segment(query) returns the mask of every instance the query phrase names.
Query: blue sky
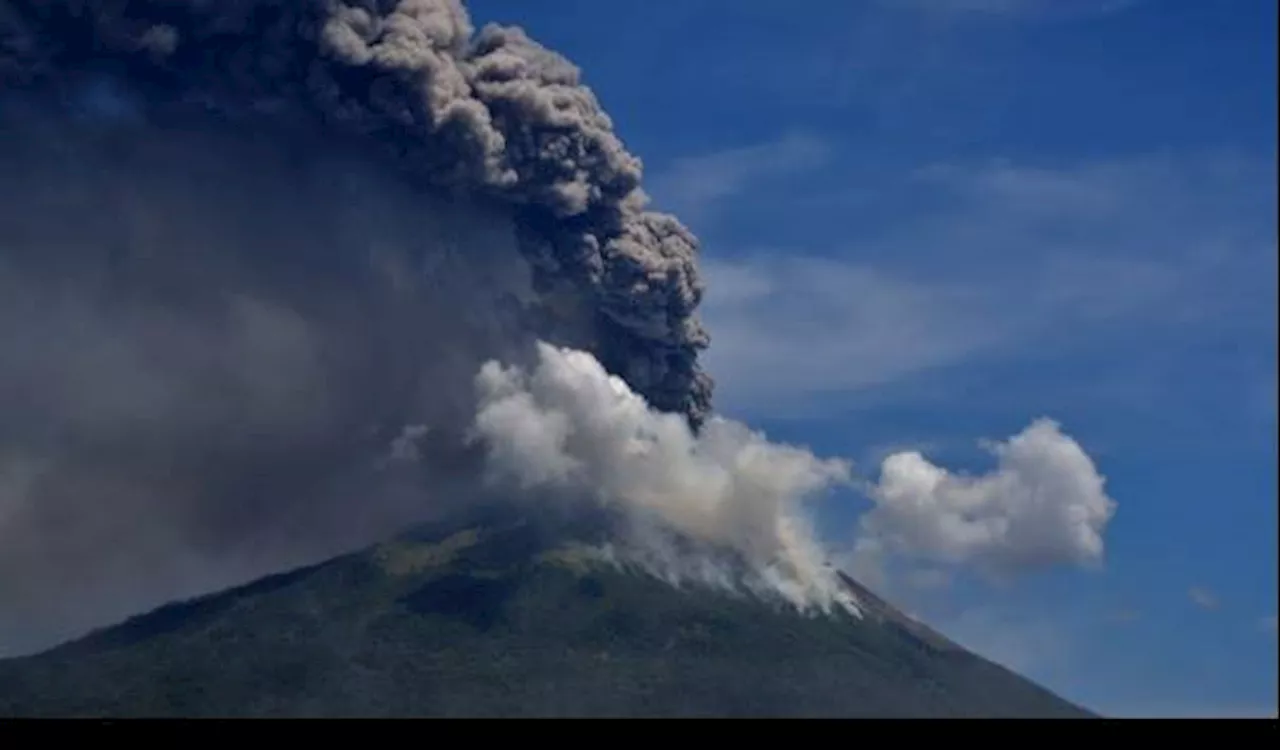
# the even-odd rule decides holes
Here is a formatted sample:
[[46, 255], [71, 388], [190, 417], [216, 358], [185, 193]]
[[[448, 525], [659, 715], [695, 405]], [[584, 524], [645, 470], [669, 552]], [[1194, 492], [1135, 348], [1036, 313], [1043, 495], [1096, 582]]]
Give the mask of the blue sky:
[[[793, 2], [684, 0], [657, 5], [637, 0], [471, 0], [474, 20], [513, 22], [580, 65], [628, 146], [645, 161], [647, 188], [661, 208], [677, 213], [703, 240], [708, 293], [703, 312], [714, 342], [706, 360], [718, 383], [718, 409], [782, 439], [853, 459], [866, 472], [892, 451], [913, 447], [943, 466], [979, 473], [994, 463], [981, 441], [1006, 439], [1038, 417], [1050, 417], [1092, 457], [1119, 509], [1105, 531], [1105, 559], [1099, 569], [1058, 568], [994, 582], [962, 568], [886, 580], [891, 598], [970, 646], [1103, 713], [1126, 715], [1274, 715], [1277, 701], [1276, 273], [1276, 4], [1271, 0], [811, 0]], [[835, 547], [850, 541], [865, 500], [839, 497], [821, 510], [824, 533]]]

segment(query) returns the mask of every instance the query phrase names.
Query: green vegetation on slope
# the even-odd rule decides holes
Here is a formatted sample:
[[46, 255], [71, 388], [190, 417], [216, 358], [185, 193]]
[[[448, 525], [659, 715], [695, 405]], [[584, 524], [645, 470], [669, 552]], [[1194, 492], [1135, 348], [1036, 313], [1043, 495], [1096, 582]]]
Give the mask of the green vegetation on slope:
[[154, 716], [548, 716], [1088, 716], [1086, 712], [936, 636], [921, 638], [892, 617], [804, 617], [762, 602], [706, 590], [680, 591], [657, 580], [588, 563], [569, 546], [544, 544], [545, 537], [520, 524], [411, 535], [368, 551], [190, 602], [169, 606], [38, 656], [0, 662], [0, 715]]

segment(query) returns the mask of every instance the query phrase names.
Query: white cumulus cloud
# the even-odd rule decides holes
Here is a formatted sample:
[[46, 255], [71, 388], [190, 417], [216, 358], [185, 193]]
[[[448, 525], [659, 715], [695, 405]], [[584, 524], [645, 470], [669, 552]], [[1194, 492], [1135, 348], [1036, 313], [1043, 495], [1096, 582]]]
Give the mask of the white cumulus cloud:
[[918, 452], [902, 452], [884, 458], [879, 479], [867, 492], [876, 506], [860, 519], [859, 550], [865, 555], [891, 555], [947, 565], [970, 565], [989, 573], [1005, 575], [1061, 564], [1089, 565], [1098, 563], [1104, 555], [1104, 531], [1117, 506], [1106, 493], [1104, 479], [1078, 443], [1062, 433], [1057, 422], [1041, 418], [1007, 441], [990, 446], [998, 465], [984, 476], [965, 476], [935, 465]]

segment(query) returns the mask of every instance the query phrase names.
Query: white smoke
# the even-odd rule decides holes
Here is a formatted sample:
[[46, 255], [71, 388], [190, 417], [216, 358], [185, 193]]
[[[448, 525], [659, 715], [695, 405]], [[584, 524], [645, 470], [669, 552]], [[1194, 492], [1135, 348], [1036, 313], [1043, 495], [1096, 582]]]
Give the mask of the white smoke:
[[992, 472], [978, 477], [960, 476], [933, 464], [918, 452], [900, 452], [883, 460], [879, 481], [869, 489], [876, 507], [861, 518], [858, 548], [863, 556], [891, 555], [950, 566], [970, 565], [989, 573], [1007, 575], [1063, 564], [1096, 565], [1104, 555], [1103, 534], [1117, 507], [1105, 491], [1105, 481], [1080, 445], [1060, 431], [1060, 425], [1049, 419], [1038, 419], [1010, 440], [990, 446], [998, 462]]
[[806, 501], [850, 480], [850, 464], [843, 460], [822, 460], [802, 448], [770, 443], [761, 435], [736, 422], [714, 417], [695, 435], [682, 417], [655, 411], [622, 380], [612, 376], [588, 353], [538, 344], [536, 364], [528, 370], [487, 362], [477, 377], [480, 402], [474, 430], [487, 449], [490, 479], [525, 489], [550, 490], [563, 497], [584, 497], [626, 515], [633, 523], [622, 554], [668, 580], [728, 581], [734, 578], [704, 555], [682, 560], [674, 546], [665, 545], [660, 530], [664, 526], [712, 548], [732, 551], [748, 568], [745, 585], [778, 593], [802, 609], [852, 608], [804, 514]]
[[[853, 485], [848, 460], [823, 459], [802, 448], [773, 443], [740, 423], [715, 417], [696, 435], [680, 417], [654, 411], [620, 379], [609, 375], [589, 353], [539, 344], [536, 362], [529, 369], [488, 362], [477, 376], [479, 403], [474, 435], [485, 445], [489, 480], [539, 496], [586, 499], [623, 513], [630, 521], [625, 539], [607, 553], [672, 582], [688, 581], [773, 592], [801, 608], [829, 611], [834, 604], [856, 612], [807, 516], [808, 503], [830, 490]], [[1115, 508], [1090, 457], [1052, 421], [1039, 419], [1018, 435], [993, 447], [999, 466], [981, 478], [956, 475], [913, 452], [896, 453], [883, 461], [879, 479], [867, 489], [876, 506], [861, 518], [854, 556], [903, 559], [1008, 574], [1061, 564], [1090, 565], [1103, 558], [1103, 534]], [[710, 553], [692, 555], [672, 544], [665, 528], [714, 550], [728, 550], [747, 565], [745, 579]]]

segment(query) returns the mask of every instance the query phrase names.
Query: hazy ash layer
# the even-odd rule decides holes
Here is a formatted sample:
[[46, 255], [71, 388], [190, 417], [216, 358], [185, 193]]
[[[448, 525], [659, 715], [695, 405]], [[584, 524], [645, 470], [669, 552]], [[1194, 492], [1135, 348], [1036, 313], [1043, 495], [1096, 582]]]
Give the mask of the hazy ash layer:
[[[204, 122], [166, 131], [136, 120], [77, 119], [30, 111], [0, 124], [0, 353], [0, 651], [44, 644], [173, 598], [232, 584], [374, 541], [458, 503], [475, 501], [476, 462], [460, 438], [474, 411], [473, 373], [493, 356], [515, 357], [536, 333], [552, 336], [557, 328], [529, 308], [533, 285], [507, 211], [412, 188], [327, 138], [293, 136], [287, 149], [271, 131], [245, 132]], [[437, 427], [421, 448], [425, 464], [382, 461], [406, 423]]]

